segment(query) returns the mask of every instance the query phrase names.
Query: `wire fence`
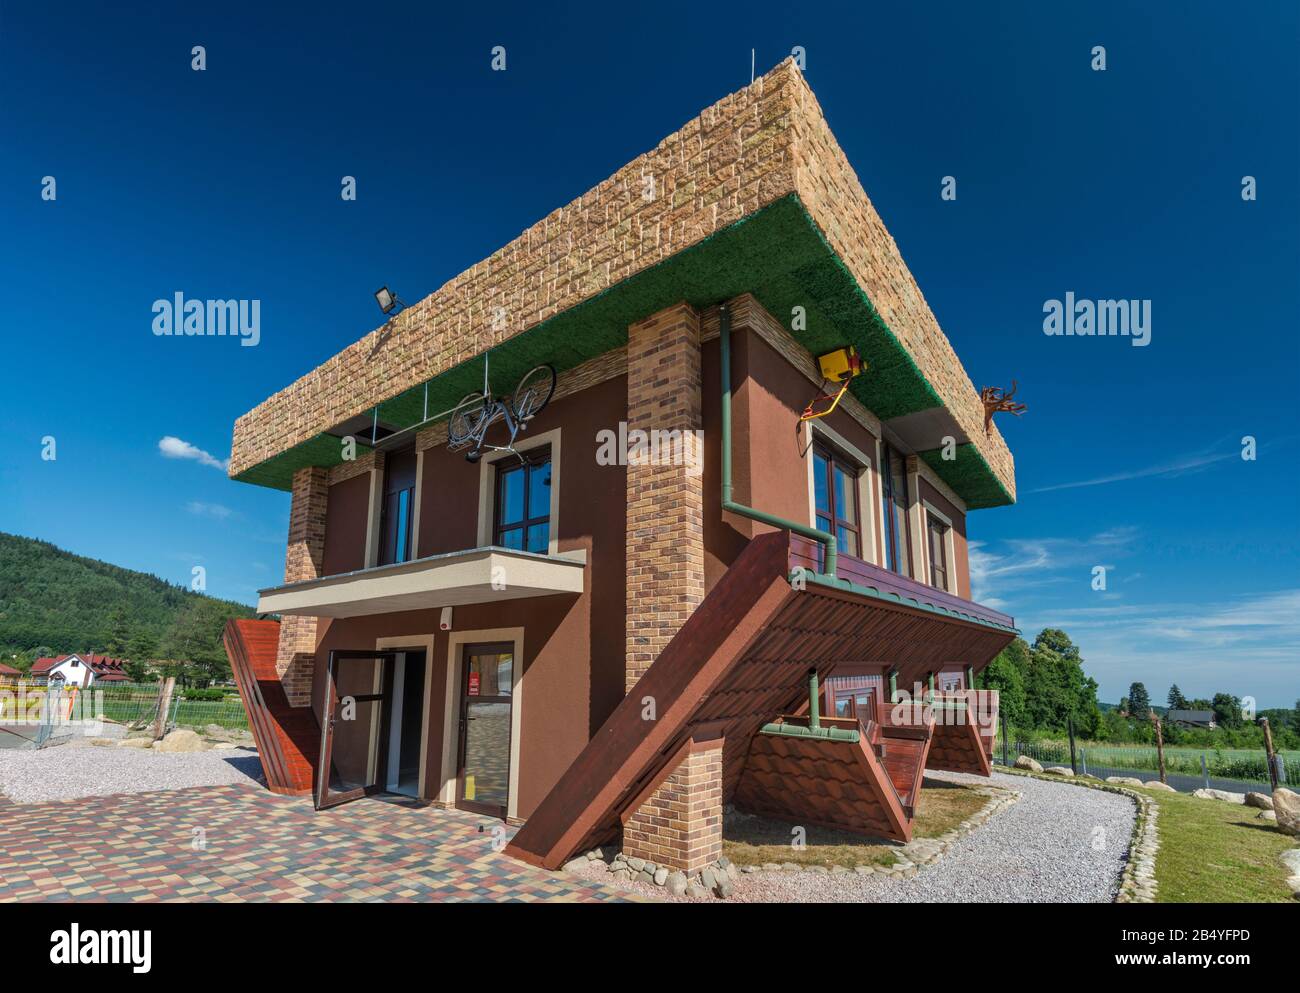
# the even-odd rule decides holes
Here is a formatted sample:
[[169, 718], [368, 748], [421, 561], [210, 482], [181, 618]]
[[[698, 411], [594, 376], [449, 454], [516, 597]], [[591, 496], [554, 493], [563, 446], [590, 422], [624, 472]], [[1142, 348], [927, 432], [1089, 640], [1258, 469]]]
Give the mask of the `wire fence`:
[[[145, 683], [109, 682], [93, 685], [87, 690], [78, 690], [83, 695], [82, 712], [94, 717], [101, 717], [123, 725], [145, 724], [156, 720], [161, 692], [161, 683]], [[229, 730], [249, 730], [246, 712], [236, 690], [188, 690], [177, 686], [173, 692], [166, 723], [168, 727], [204, 728], [209, 725], [216, 725]], [[48, 689], [44, 684], [28, 684], [23, 687], [29, 713]], [[15, 694], [19, 688], [16, 684], [0, 688]], [[0, 726], [5, 726], [5, 714], [0, 703]], [[4, 733], [5, 739], [18, 736]]]
[[[1170, 746], [1163, 749], [1167, 784], [1185, 792], [1199, 788], [1254, 789], [1271, 783], [1264, 750], [1232, 749], [1204, 749]], [[1078, 772], [1100, 777], [1127, 776], [1147, 781], [1159, 778], [1159, 756], [1156, 747], [1087, 742], [1075, 742], [1075, 767]], [[1022, 754], [1046, 766], [1071, 766], [1070, 743], [1051, 740], [1028, 742], [1011, 739], [1006, 750], [1008, 764]], [[1300, 752], [1286, 752], [1277, 754], [1278, 785], [1300, 783]], [[994, 747], [994, 759], [1001, 764], [1004, 752], [1002, 735], [998, 733]]]

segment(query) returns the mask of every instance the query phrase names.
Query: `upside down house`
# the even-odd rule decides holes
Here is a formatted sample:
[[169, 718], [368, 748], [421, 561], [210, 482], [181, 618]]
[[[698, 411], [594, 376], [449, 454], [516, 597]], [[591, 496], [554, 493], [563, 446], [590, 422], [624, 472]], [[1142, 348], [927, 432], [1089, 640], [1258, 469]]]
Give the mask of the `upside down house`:
[[540, 220], [520, 236], [240, 418], [235, 424], [230, 476], [292, 493], [284, 584], [261, 591], [259, 611], [279, 620], [233, 621], [225, 637], [272, 790], [313, 795], [321, 807], [386, 791], [521, 823], [508, 851], [548, 868], [601, 842], [691, 872], [718, 856], [724, 807], [875, 836], [908, 839], [925, 768], [989, 773], [995, 692], [977, 688], [980, 671], [1016, 634], [1011, 617], [970, 601], [968, 512], [1014, 502], [1014, 463], [996, 425], [986, 433], [980, 399], [834, 137], [800, 71], [788, 61], [703, 113], [585, 195]]

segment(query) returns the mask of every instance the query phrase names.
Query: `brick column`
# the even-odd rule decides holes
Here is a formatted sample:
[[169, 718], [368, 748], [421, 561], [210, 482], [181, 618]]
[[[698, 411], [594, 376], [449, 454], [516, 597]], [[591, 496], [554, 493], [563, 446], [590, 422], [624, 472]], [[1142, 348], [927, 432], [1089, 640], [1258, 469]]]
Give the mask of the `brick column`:
[[689, 751], [668, 776], [640, 805], [624, 823], [622, 850], [627, 857], [639, 857], [692, 875], [720, 857], [722, 844], [722, 781], [723, 739], [704, 742], [692, 742]]
[[698, 460], [703, 456], [695, 434], [702, 426], [700, 330], [699, 314], [684, 301], [628, 327], [628, 438], [637, 439], [636, 431], [646, 431], [652, 444], [648, 452], [629, 452], [627, 475], [626, 562], [628, 609], [626, 636], [625, 688], [630, 691], [704, 597], [703, 486]]
[[[285, 583], [317, 578], [322, 574], [326, 511], [328, 499], [328, 469], [316, 467], [306, 467], [295, 471], [292, 484], [292, 495], [285, 574]], [[291, 706], [309, 707], [315, 658], [317, 617], [283, 616], [281, 622], [276, 668]]]

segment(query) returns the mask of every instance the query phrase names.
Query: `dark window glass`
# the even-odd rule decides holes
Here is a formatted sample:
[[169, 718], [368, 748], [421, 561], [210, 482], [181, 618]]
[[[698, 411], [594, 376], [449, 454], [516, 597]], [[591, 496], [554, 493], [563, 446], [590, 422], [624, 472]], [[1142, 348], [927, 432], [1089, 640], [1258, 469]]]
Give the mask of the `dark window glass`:
[[932, 515], [927, 514], [931, 578], [932, 585], [940, 589], [948, 590], [948, 565], [946, 555], [946, 538], [948, 526]]
[[380, 540], [378, 564], [383, 565], [404, 562], [411, 558], [412, 528], [416, 466], [416, 453], [412, 450], [389, 453], [385, 460], [381, 507]]
[[814, 449], [814, 486], [816, 527], [836, 535], [839, 553], [857, 557], [861, 555], [860, 515], [858, 506], [857, 479], [858, 468], [842, 456], [824, 447], [819, 446]]
[[547, 448], [525, 453], [526, 462], [522, 464], [512, 458], [502, 459], [497, 468], [497, 499], [493, 543], [508, 548], [546, 554], [549, 549], [551, 489], [551, 451]]

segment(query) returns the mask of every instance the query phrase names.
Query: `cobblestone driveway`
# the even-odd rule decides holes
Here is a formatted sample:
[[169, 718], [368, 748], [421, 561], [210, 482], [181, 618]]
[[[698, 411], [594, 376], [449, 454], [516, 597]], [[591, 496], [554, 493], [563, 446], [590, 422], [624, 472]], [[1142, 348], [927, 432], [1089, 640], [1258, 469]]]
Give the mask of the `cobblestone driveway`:
[[502, 822], [462, 812], [371, 797], [318, 813], [308, 800], [276, 796], [259, 787], [243, 784], [20, 805], [0, 797], [0, 901], [426, 902], [614, 901], [630, 899], [628, 894], [572, 876], [533, 869], [500, 853]]

